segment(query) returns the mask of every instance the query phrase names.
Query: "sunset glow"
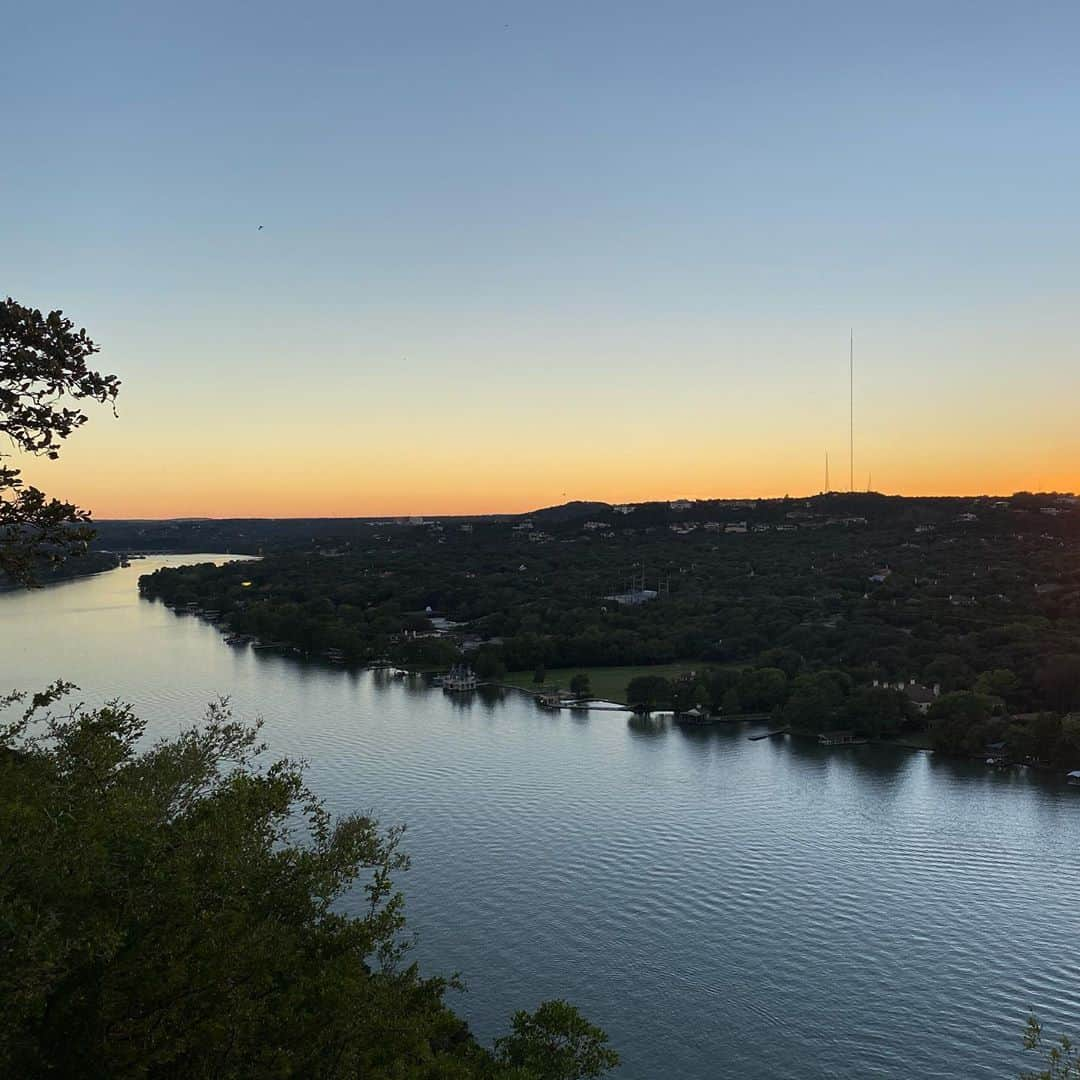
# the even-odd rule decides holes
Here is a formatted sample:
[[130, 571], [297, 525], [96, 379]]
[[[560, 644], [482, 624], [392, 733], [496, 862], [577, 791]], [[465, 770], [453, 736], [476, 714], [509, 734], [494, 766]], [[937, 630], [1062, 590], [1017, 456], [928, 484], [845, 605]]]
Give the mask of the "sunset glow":
[[[985, 11], [976, 30], [961, 11], [832, 5], [774, 16], [693, 5], [674, 20], [650, 4], [577, 8], [419, 5], [406, 11], [341, 8], [298, 24], [293, 5], [264, 5], [257, 20], [212, 9], [100, 11], [66, 5], [64, 38], [14, 12], [21, 48], [10, 73], [24, 97], [9, 119], [24, 153], [8, 165], [2, 264], [5, 290], [28, 305], [62, 308], [103, 345], [100, 366], [124, 380], [116, 421], [103, 411], [69, 441], [61, 462], [22, 461], [27, 479], [104, 517], [456, 514], [521, 511], [570, 499], [772, 496], [820, 491], [828, 452], [833, 488], [849, 485], [847, 339], [855, 328], [855, 486], [911, 495], [1080, 489], [1077, 181], [1080, 177], [1072, 37], [1006, 6]], [[50, 77], [85, 53], [96, 58], [86, 85]]]

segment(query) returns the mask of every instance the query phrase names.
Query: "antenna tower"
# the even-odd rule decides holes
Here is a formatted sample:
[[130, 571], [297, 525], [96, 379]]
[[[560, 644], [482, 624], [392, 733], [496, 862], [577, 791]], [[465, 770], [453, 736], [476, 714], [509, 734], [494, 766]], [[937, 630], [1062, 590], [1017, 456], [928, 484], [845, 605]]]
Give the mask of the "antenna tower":
[[854, 492], [854, 484], [853, 480], [854, 472], [853, 407], [853, 327], [850, 332], [849, 351], [849, 460], [850, 464], [849, 475], [849, 490]]

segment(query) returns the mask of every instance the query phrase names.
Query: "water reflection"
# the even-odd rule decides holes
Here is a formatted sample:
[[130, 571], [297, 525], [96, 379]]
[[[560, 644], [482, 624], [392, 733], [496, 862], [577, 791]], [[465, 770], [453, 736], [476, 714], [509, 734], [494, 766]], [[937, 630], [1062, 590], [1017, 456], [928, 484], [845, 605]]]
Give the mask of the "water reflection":
[[739, 1078], [743, 1080], [824, 1080], [836, 1077], [949, 1080], [1017, 1075], [1023, 1065], [1018, 1037], [1027, 1006], [1038, 1008], [1051, 1028], [1080, 1031], [1080, 998], [1069, 944], [1080, 937], [1080, 885], [1068, 871], [1080, 846], [1080, 792], [1047, 778], [883, 746], [828, 748], [791, 736], [749, 741], [769, 724], [680, 727], [667, 715], [545, 710], [528, 695], [494, 688], [453, 696], [423, 680], [225, 645], [216, 628], [136, 596], [136, 577], [156, 564], [25, 594], [0, 595], [0, 685], [43, 686], [60, 673], [82, 685], [83, 699], [128, 698], [159, 735], [192, 722], [218, 693], [230, 694], [239, 717], [264, 716], [263, 736], [276, 753], [310, 760], [309, 780], [335, 813], [371, 809], [386, 822], [406, 821], [413, 866], [403, 881], [420, 960], [429, 971], [462, 971], [472, 989], [458, 1004], [484, 1038], [505, 1027], [509, 1010], [552, 996], [568, 996], [608, 1030], [626, 1061], [620, 1080]]

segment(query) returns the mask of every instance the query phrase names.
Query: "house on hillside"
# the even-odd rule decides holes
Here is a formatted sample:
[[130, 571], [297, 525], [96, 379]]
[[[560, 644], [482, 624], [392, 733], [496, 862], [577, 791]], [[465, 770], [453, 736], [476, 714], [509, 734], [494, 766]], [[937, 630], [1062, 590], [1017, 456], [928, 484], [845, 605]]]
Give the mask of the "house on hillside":
[[873, 686], [902, 691], [921, 715], [926, 715], [932, 705], [940, 696], [941, 688], [939, 683], [935, 683], [932, 688], [916, 682], [915, 678], [910, 678], [907, 683], [900, 681], [894, 683], [873, 681]]

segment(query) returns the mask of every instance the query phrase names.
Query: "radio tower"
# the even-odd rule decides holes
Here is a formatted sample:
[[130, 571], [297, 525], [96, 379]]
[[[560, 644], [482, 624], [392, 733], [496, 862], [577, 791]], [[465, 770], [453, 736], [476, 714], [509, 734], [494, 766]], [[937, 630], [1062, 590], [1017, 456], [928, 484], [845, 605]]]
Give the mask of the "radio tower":
[[850, 332], [849, 353], [849, 460], [850, 464], [849, 471], [849, 491], [854, 492], [854, 462], [853, 439], [853, 327]]

